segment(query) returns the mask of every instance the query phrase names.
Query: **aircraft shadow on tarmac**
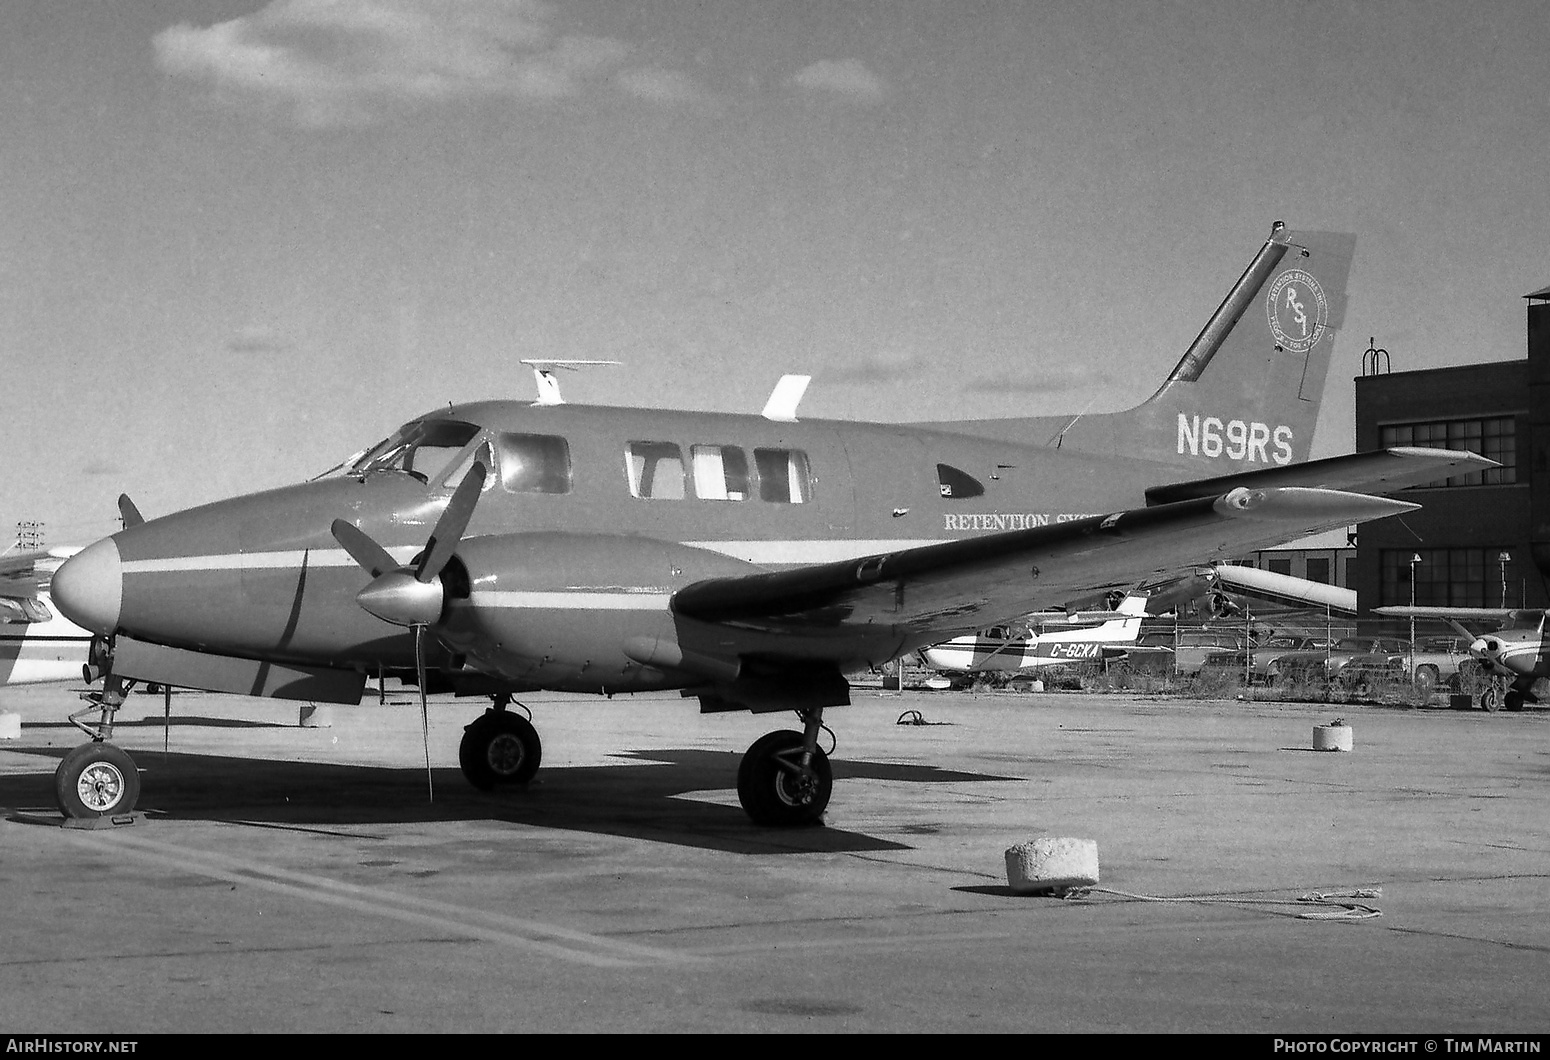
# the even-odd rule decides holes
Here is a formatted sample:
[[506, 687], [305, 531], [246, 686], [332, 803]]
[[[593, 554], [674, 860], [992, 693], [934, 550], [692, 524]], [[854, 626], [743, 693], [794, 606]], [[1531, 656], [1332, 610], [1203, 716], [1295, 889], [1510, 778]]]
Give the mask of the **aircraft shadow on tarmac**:
[[[433, 768], [434, 800], [428, 799], [424, 768], [364, 766], [151, 751], [134, 753], [143, 775], [139, 808], [152, 817], [303, 827], [489, 820], [626, 837], [743, 854], [907, 850], [909, 845], [831, 827], [776, 829], [754, 827], [740, 808], [675, 797], [688, 792], [728, 789], [735, 781], [740, 754], [694, 749], [620, 752], [630, 765], [543, 768], [532, 785], [480, 792], [472, 788], [456, 768]], [[1012, 778], [910, 765], [831, 761], [835, 782], [875, 779], [922, 784], [1004, 781]], [[0, 807], [52, 807], [52, 776], [35, 774], [0, 776]], [[18, 747], [12, 750], [62, 759], [68, 748]]]

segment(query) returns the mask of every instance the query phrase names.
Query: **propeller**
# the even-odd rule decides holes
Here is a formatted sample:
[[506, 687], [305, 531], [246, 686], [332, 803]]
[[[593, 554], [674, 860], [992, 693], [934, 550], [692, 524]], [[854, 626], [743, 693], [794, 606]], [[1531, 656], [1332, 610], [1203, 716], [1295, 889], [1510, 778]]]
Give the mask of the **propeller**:
[[433, 800], [428, 742], [428, 718], [424, 634], [427, 627], [439, 621], [445, 604], [445, 591], [440, 575], [456, 551], [480, 496], [488, 472], [483, 462], [476, 462], [454, 492], [414, 566], [399, 565], [387, 550], [356, 526], [343, 520], [332, 521], [331, 533], [348, 554], [373, 578], [355, 597], [364, 610], [389, 623], [410, 628], [414, 634], [414, 650], [425, 747], [428, 786]]

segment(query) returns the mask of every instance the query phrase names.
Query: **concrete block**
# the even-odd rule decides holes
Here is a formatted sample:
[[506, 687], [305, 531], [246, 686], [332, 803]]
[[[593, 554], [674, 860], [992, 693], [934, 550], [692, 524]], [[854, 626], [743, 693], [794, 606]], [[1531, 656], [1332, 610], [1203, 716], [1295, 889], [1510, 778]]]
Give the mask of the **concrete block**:
[[1015, 894], [1035, 894], [1057, 892], [1072, 888], [1097, 886], [1099, 879], [1099, 867], [1096, 841], [1086, 839], [1041, 837], [1009, 848], [1005, 853], [1009, 885]]

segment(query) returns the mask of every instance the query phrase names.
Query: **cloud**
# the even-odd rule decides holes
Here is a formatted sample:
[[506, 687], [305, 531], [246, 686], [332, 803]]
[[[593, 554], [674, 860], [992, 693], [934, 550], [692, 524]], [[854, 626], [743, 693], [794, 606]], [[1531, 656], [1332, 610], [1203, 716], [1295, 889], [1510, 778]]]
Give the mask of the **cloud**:
[[800, 70], [789, 79], [789, 83], [806, 90], [830, 92], [863, 103], [876, 103], [885, 97], [887, 89], [883, 81], [869, 70], [859, 59], [818, 61]]
[[1010, 392], [1036, 394], [1064, 392], [1092, 387], [1106, 387], [1116, 382], [1115, 378], [1106, 371], [1085, 363], [1057, 362], [1036, 366], [1025, 366], [1016, 371], [992, 376], [981, 376], [967, 381], [966, 389], [970, 391], [1000, 394]]
[[294, 344], [284, 336], [268, 328], [260, 326], [241, 329], [225, 341], [224, 348], [228, 352], [246, 355], [269, 355], [283, 353], [291, 349]]
[[87, 461], [80, 469], [82, 474], [89, 477], [116, 477], [121, 475], [123, 470], [119, 465], [97, 456]]
[[494, 98], [538, 102], [576, 96], [593, 87], [610, 85], [636, 98], [671, 103], [691, 96], [692, 81], [671, 71], [626, 69], [632, 45], [617, 39], [559, 32], [551, 23], [553, 7], [538, 0], [275, 0], [255, 13], [203, 28], [181, 22], [154, 36], [157, 65], [168, 75], [207, 84], [221, 103], [253, 106], [284, 114], [303, 126], [322, 127], [373, 122], [407, 110], [450, 101]]
[[955, 358], [931, 353], [906, 353], [894, 351], [868, 355], [839, 366], [824, 368], [821, 379], [827, 385], [877, 385], [916, 381], [928, 373], [951, 373], [965, 392], [1004, 394], [1009, 392], [1032, 394], [1058, 393], [1114, 384], [1114, 378], [1102, 369], [1088, 364], [1059, 362], [1034, 366], [1024, 362], [1017, 370], [991, 375], [971, 375], [955, 365]]

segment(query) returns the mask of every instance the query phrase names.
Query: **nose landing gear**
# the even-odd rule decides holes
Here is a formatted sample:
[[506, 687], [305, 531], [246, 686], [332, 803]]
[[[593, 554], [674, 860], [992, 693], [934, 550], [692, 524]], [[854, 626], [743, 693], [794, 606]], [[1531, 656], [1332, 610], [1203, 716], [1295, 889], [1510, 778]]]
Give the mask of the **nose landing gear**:
[[[138, 770], [128, 752], [106, 741], [111, 740], [114, 717], [133, 684], [109, 673], [100, 692], [87, 693], [88, 706], [70, 715], [69, 720], [91, 738], [91, 742], [77, 746], [66, 755], [56, 770], [54, 787], [58, 808], [67, 819], [80, 820], [128, 815], [134, 810], [141, 789]], [[100, 711], [100, 719], [94, 723], [81, 720], [83, 716]]]

